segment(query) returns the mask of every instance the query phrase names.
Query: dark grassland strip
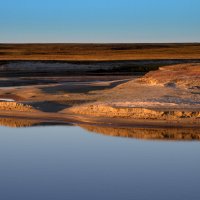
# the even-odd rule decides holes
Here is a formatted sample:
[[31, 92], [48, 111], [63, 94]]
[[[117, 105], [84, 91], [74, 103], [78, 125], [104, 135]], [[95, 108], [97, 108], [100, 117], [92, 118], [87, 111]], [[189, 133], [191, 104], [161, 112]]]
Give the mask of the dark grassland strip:
[[165, 43], [161, 44], [162, 43], [158, 44], [0, 44], [0, 60], [54, 60], [77, 61], [99, 61], [122, 60], [129, 60], [162, 59], [200, 59], [200, 43], [185, 43], [175, 44], [177, 43], [169, 44]]

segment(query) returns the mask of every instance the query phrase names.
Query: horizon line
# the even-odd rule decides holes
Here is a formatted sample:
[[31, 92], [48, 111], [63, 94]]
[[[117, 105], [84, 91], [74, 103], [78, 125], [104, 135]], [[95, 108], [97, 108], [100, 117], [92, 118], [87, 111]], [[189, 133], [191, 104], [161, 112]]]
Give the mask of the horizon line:
[[0, 44], [200, 44], [200, 42], [0, 42]]

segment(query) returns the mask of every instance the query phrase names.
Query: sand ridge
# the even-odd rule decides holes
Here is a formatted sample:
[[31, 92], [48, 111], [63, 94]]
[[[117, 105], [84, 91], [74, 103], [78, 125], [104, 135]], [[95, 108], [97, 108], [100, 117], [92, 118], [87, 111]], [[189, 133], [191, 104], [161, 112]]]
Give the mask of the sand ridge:
[[36, 112], [36, 108], [35, 110], [32, 106], [20, 103], [14, 102], [0, 102], [0, 110], [7, 111], [12, 111], [27, 112]]

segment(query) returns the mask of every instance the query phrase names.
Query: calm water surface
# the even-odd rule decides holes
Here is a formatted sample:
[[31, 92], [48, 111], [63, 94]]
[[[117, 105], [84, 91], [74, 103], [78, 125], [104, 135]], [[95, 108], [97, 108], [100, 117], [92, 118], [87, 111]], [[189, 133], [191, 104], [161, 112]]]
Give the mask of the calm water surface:
[[2, 200], [75, 200], [79, 199], [90, 200], [162, 200], [200, 200], [200, 195], [199, 187], [200, 185], [200, 142], [146, 141], [127, 138], [113, 137], [89, 133], [78, 127], [57, 127], [15, 128], [0, 127], [0, 196]]

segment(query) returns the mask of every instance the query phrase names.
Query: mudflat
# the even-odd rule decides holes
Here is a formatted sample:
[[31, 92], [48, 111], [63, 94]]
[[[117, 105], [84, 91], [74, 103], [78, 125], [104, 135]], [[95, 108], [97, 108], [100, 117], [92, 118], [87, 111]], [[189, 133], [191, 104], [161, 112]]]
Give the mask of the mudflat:
[[33, 115], [47, 120], [52, 119], [56, 116], [56, 121], [63, 119], [87, 123], [102, 123], [119, 124], [131, 126], [144, 125], [151, 126], [181, 126], [196, 127], [200, 126], [200, 44], [0, 44], [0, 110], [2, 115], [7, 116], [17, 115], [20, 117], [25, 116], [29, 118]]
[[[57, 122], [59, 119], [73, 119], [77, 122], [99, 123], [103, 124], [108, 122], [109, 117], [109, 124], [119, 124], [131, 126], [145, 125], [150, 126], [181, 126], [196, 127], [200, 126], [200, 64], [182, 64], [163, 67], [156, 71], [147, 73], [145, 76], [138, 77], [128, 76], [115, 77], [111, 76], [105, 77], [88, 77], [83, 80], [82, 77], [74, 77], [75, 81], [65, 78], [54, 78], [55, 83], [40, 83], [38, 78], [36, 78], [37, 84], [26, 84], [25, 79], [22, 86], [1, 87], [0, 92], [0, 100], [3, 99], [0, 104], [1, 114], [8, 115], [16, 115], [29, 117], [33, 115], [45, 119], [56, 119]], [[12, 102], [4, 101], [6, 99]], [[18, 110], [19, 114], [15, 114]], [[7, 81], [12, 79], [7, 78]]]

